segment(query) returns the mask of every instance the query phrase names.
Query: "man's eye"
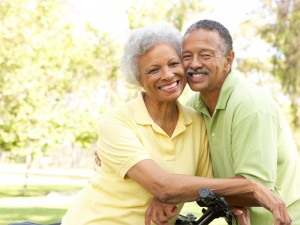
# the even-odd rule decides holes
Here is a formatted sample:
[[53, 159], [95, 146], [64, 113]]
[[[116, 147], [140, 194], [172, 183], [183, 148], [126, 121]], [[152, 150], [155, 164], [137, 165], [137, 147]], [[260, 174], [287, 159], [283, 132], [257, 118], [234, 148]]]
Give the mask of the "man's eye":
[[191, 56], [189, 55], [183, 55], [182, 58], [183, 60], [187, 60], [191, 58]]
[[205, 59], [208, 59], [212, 57], [212, 55], [208, 54], [201, 54], [201, 57]]

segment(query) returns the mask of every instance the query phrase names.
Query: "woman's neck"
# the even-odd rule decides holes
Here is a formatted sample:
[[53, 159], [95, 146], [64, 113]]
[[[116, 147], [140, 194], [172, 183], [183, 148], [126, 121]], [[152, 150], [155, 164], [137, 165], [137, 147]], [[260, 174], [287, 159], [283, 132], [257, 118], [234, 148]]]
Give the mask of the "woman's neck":
[[144, 94], [143, 97], [146, 107], [152, 120], [165, 131], [167, 135], [171, 137], [176, 127], [178, 119], [179, 113], [177, 107], [176, 101], [174, 102], [166, 102], [152, 101], [148, 96]]

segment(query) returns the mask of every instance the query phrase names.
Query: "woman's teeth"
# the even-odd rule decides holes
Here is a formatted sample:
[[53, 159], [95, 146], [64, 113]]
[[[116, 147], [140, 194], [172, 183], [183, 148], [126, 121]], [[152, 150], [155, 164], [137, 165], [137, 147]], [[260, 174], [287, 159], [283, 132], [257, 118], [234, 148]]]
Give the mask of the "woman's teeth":
[[172, 88], [176, 86], [177, 84], [177, 82], [175, 82], [171, 84], [170, 85], [161, 87], [160, 89], [163, 90], [167, 90]]

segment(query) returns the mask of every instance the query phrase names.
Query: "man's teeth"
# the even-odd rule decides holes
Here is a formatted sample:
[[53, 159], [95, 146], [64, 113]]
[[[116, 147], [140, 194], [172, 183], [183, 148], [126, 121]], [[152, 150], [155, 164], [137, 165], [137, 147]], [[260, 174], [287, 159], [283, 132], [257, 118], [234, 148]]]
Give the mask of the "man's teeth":
[[175, 87], [177, 84], [177, 82], [175, 82], [170, 85], [161, 87], [161, 90], [165, 90]]
[[203, 74], [192, 74], [192, 77], [197, 78], [203, 77], [205, 75]]

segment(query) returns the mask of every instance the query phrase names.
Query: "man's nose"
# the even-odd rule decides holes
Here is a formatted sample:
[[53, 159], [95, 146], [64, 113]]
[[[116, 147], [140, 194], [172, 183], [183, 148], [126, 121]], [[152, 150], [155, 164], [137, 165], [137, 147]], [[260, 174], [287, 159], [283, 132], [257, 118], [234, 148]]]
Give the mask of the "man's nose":
[[200, 59], [201, 58], [195, 57], [193, 57], [189, 65], [189, 68], [195, 69], [201, 67], [202, 67], [202, 63]]

